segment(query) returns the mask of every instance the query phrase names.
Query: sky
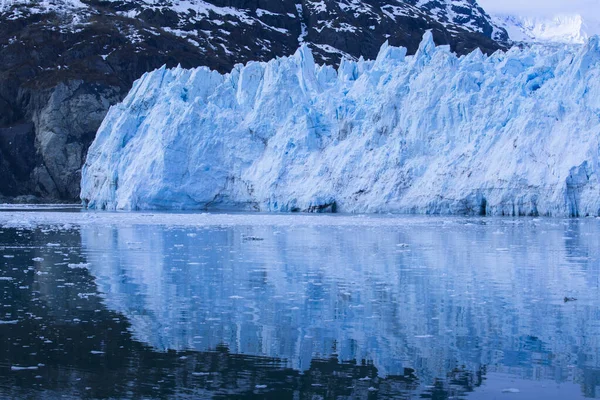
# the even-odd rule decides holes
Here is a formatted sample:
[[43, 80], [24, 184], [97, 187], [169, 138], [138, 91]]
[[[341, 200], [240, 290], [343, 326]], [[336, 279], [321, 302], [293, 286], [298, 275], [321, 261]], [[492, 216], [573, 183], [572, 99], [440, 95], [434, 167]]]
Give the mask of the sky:
[[477, 0], [480, 4], [488, 13], [493, 14], [499, 13], [532, 16], [549, 16], [561, 13], [575, 13], [590, 17], [600, 21], [600, 0]]

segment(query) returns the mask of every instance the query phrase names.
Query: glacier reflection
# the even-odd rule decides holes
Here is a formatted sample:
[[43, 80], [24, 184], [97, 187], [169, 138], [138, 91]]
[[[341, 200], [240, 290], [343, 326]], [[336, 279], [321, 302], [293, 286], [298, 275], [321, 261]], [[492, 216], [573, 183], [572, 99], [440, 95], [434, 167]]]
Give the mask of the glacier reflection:
[[[254, 227], [250, 226], [179, 228], [156, 226], [82, 227], [82, 247], [107, 307], [128, 317], [134, 338], [160, 350], [211, 350], [225, 344], [232, 353], [282, 358], [294, 369], [307, 370], [313, 358], [326, 358], [333, 354], [345, 361], [372, 362], [382, 376], [405, 374], [405, 368], [413, 369], [423, 385], [431, 384], [458, 368], [477, 375], [481, 372], [507, 374], [521, 379], [571, 382], [581, 385], [585, 396], [596, 396], [600, 329], [599, 220], [432, 219], [430, 223], [411, 224], [409, 219], [398, 219], [398, 227]], [[564, 297], [575, 297], [579, 300], [565, 303]]]

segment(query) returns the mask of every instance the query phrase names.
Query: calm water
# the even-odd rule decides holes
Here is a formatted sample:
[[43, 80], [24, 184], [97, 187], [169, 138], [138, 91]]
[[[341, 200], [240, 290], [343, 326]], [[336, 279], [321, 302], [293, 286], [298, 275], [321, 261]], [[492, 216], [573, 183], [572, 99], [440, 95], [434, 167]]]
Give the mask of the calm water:
[[92, 214], [0, 211], [0, 398], [153, 398], [386, 399], [563, 399], [600, 398], [600, 220], [417, 218], [241, 215], [224, 221], [218, 216], [159, 216], [146, 214], [124, 215]]

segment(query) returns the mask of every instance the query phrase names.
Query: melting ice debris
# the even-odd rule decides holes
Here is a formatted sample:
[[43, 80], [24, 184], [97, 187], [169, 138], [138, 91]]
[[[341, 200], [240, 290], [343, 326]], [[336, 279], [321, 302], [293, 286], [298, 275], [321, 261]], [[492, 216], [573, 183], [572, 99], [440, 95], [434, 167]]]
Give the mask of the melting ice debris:
[[37, 370], [40, 368], [37, 366], [29, 366], [25, 367], [19, 366], [11, 366], [11, 371], [18, 371], [33, 370]]
[[532, 214], [564, 216], [599, 215], [600, 61], [599, 37], [591, 37], [584, 46], [534, 46], [486, 56], [479, 51], [458, 58], [445, 46], [435, 47], [431, 34], [427, 32], [415, 56], [406, 56], [406, 50], [384, 45], [376, 61], [344, 61], [338, 70], [315, 64], [308, 46], [303, 46], [291, 57], [237, 66], [226, 76], [202, 67], [190, 70], [161, 68], [140, 78], [122, 103], [113, 107], [99, 130], [83, 170], [81, 197], [89, 208], [128, 209], [182, 209], [231, 208], [273, 211], [405, 212], [510, 215]]
[[71, 269], [85, 269], [89, 268], [90, 264], [91, 263], [70, 263], [66, 266]]

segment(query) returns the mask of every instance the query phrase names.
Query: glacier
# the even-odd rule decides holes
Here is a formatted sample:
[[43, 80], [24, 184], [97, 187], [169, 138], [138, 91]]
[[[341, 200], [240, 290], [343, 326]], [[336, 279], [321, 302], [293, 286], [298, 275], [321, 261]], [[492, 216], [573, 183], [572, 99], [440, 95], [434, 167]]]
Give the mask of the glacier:
[[384, 44], [375, 60], [342, 61], [338, 68], [316, 65], [308, 46], [301, 47], [293, 56], [236, 66], [228, 75], [205, 69], [160, 68], [140, 78], [122, 103], [112, 107], [97, 133], [82, 171], [81, 199], [87, 208], [119, 210], [165, 209], [194, 210], [252, 210], [276, 212], [322, 212], [582, 216], [600, 216], [599, 156], [600, 150], [600, 37], [592, 36], [583, 46], [539, 45], [486, 55], [477, 50], [459, 58], [446, 46], [436, 46], [428, 31], [414, 56], [407, 56], [407, 50]]

